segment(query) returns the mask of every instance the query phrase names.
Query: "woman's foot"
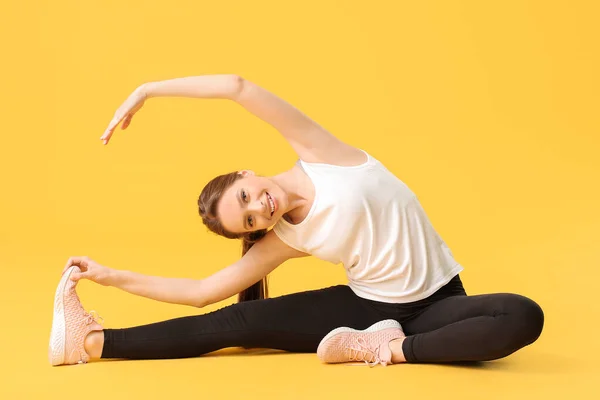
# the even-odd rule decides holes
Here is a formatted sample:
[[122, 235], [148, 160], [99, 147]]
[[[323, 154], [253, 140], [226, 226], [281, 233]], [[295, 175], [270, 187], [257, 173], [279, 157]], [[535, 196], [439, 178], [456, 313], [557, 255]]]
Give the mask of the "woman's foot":
[[335, 329], [323, 338], [318, 347], [317, 354], [321, 361], [327, 363], [340, 363], [356, 361], [362, 361], [371, 366], [379, 364], [385, 365], [392, 364], [393, 353], [390, 347], [390, 342], [399, 339], [403, 340], [405, 336], [400, 324], [396, 321], [391, 319], [378, 322], [364, 330], [357, 330], [345, 327]]
[[70, 279], [72, 272], [81, 272], [77, 266], [71, 266], [63, 275], [56, 291], [54, 305], [54, 313], [48, 353], [49, 362], [54, 365], [85, 363], [90, 360], [89, 354], [85, 351], [84, 344], [86, 338], [90, 332], [102, 331], [103, 327], [96, 321], [94, 311], [87, 313], [82, 306], [75, 290], [77, 283]]

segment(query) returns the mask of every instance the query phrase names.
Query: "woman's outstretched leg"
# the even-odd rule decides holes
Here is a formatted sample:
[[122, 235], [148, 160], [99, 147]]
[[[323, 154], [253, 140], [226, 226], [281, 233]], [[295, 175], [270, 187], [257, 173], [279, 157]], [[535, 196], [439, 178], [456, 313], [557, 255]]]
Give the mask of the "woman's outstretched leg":
[[123, 329], [105, 329], [102, 358], [157, 359], [194, 357], [229, 347], [264, 348], [276, 349], [294, 352], [315, 352], [319, 342], [327, 332], [339, 325], [348, 325], [360, 328], [366, 327], [382, 317], [370, 309], [364, 307], [351, 290], [346, 286], [336, 286], [325, 289], [298, 293], [274, 298], [237, 303], [203, 315], [183, 317], [141, 326]]
[[[65, 277], [64, 299], [66, 322], [65, 326], [66, 338], [64, 345], [53, 346], [51, 341], [50, 357], [53, 365], [77, 363], [100, 357], [114, 359], [157, 359], [194, 357], [229, 347], [266, 348], [298, 352], [315, 352], [320, 341], [326, 333], [338, 326], [343, 325], [363, 329], [381, 319], [382, 315], [367, 306], [346, 286], [338, 286], [262, 300], [250, 301], [231, 305], [203, 315], [190, 316], [124, 329], [102, 329], [81, 306], [75, 292], [75, 283]], [[52, 336], [56, 338], [54, 326], [60, 320], [55, 313]]]

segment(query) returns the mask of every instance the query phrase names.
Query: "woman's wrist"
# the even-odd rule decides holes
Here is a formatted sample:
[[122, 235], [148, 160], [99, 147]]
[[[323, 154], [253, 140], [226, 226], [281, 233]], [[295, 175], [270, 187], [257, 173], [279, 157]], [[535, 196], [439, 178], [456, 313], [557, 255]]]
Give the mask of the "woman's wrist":
[[107, 280], [108, 286], [119, 287], [119, 281], [121, 280], [122, 274], [123, 271], [111, 268], [108, 268], [108, 275]]
[[161, 82], [156, 82], [150, 81], [152, 82], [146, 82], [141, 85], [136, 89], [140, 94], [144, 96], [144, 99], [148, 99], [152, 97], [157, 97], [158, 95], [156, 92], [156, 85]]
[[153, 82], [148, 82], [142, 84], [135, 89], [135, 92], [139, 93], [142, 96], [144, 100], [149, 99], [150, 95], [151, 86]]

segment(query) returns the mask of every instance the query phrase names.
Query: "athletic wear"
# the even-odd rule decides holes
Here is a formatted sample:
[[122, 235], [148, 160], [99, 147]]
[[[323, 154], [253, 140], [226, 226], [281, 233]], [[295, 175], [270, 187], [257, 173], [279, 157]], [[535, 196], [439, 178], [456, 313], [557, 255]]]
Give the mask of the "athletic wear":
[[317, 349], [317, 355], [322, 362], [327, 363], [340, 363], [361, 361], [371, 366], [381, 364], [385, 366], [392, 363], [392, 353], [389, 345], [391, 341], [405, 337], [400, 324], [394, 320], [390, 319], [381, 321], [364, 330], [357, 330], [346, 327], [337, 328], [326, 335], [320, 343]]
[[335, 264], [342, 263], [346, 271], [350, 288], [359, 296], [367, 299], [392, 303], [408, 303], [426, 298], [448, 282], [464, 268], [454, 259], [449, 248], [435, 230], [413, 191], [381, 163], [363, 150], [367, 158], [366, 162], [357, 166], [343, 167], [326, 164], [310, 163], [298, 160], [297, 164], [304, 170], [313, 183], [315, 190], [314, 202], [306, 218], [298, 224], [292, 224], [281, 218], [273, 229], [279, 238], [291, 247]]
[[64, 272], [55, 294], [54, 311], [48, 354], [50, 364], [54, 366], [58, 365], [82, 363], [89, 361], [89, 357], [84, 348], [84, 341], [88, 334], [93, 331], [102, 331], [102, 326], [96, 321], [93, 312], [89, 313], [83, 308], [78, 297], [75, 288], [78, 283], [73, 281], [69, 278], [73, 272], [81, 272], [77, 266], [73, 266]]
[[[131, 328], [104, 330], [103, 358], [153, 359], [195, 357], [228, 347], [267, 348], [298, 352], [315, 352], [325, 336], [321, 357], [339, 359], [334, 346], [329, 349], [330, 332], [341, 326], [361, 331], [385, 320], [398, 321], [407, 336], [401, 345], [407, 362], [485, 361], [504, 357], [536, 340], [543, 328], [544, 316], [540, 307], [530, 299], [514, 294], [466, 295], [458, 274], [463, 268], [454, 259], [451, 251], [432, 226], [414, 193], [378, 161], [366, 153], [367, 161], [360, 166], [346, 167], [298, 162], [315, 185], [315, 200], [308, 215], [300, 224], [293, 225], [282, 219], [274, 227], [275, 233], [290, 246], [332, 263], [343, 263], [350, 284], [272, 298], [238, 303], [206, 314], [179, 318]], [[374, 340], [348, 341], [356, 336], [342, 333], [349, 347], [362, 353], [354, 353], [347, 358], [362, 357], [372, 362], [388, 363], [392, 356]], [[399, 331], [390, 330], [391, 336], [400, 335]]]
[[319, 342], [332, 330], [339, 327], [348, 327], [361, 330], [385, 319], [394, 319], [400, 323], [407, 337], [403, 343], [404, 356], [410, 362], [431, 362], [489, 360], [504, 357], [536, 340], [542, 330], [544, 318], [541, 308], [533, 300], [514, 294], [495, 294], [466, 296], [460, 279], [458, 275], [448, 284], [428, 298], [414, 303], [384, 303], [360, 298], [346, 284], [329, 288], [292, 294], [275, 298], [237, 303], [203, 315], [191, 316], [125, 329], [105, 329], [102, 358], [155, 359], [194, 357], [228, 347], [267, 348], [298, 352], [316, 352]]

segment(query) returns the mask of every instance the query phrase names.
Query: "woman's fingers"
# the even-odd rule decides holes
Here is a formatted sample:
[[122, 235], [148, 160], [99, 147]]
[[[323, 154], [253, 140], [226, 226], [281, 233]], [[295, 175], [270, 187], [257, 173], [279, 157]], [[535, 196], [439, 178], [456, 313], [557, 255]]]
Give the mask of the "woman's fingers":
[[70, 257], [67, 262], [64, 268], [62, 273], [64, 274], [64, 272], [65, 272], [73, 265], [75, 257]]
[[85, 256], [81, 257], [77, 256], [73, 257], [70, 257], [67, 262], [66, 265], [61, 274], [61, 276], [72, 266], [77, 266], [83, 271], [87, 270], [87, 264], [89, 260], [89, 257]]
[[73, 281], [78, 281], [81, 279], [88, 278], [88, 274], [85, 272], [81, 273], [75, 273], [71, 274], [70, 279]]
[[121, 124], [121, 129], [123, 130], [127, 128], [130, 124], [133, 116], [132, 114], [128, 114], [123, 121], [122, 126]]
[[124, 130], [130, 125], [133, 115], [143, 106], [146, 96], [144, 92], [138, 88], [126, 100], [117, 110], [113, 118], [104, 133], [100, 138], [104, 144], [107, 144], [119, 123], [122, 121], [121, 129]]
[[107, 144], [111, 137], [114, 131], [114, 130], [121, 120], [123, 118], [116, 117], [111, 120], [111, 121], [109, 125], [101, 137], [100, 140], [104, 141], [104, 144]]

